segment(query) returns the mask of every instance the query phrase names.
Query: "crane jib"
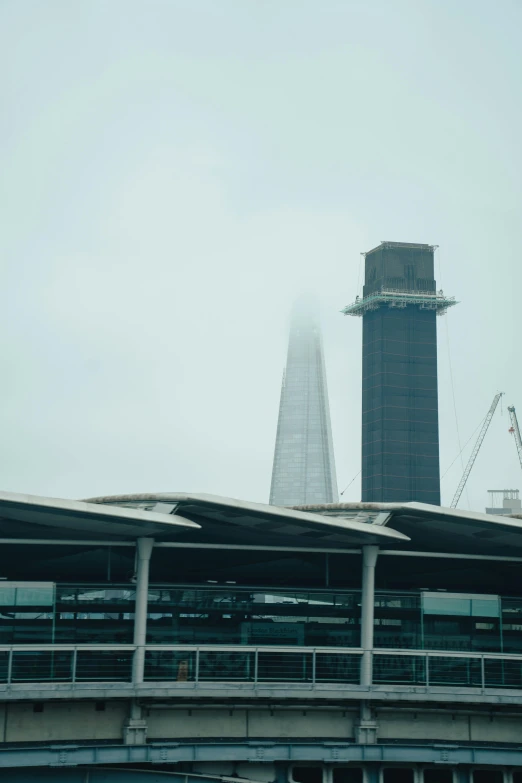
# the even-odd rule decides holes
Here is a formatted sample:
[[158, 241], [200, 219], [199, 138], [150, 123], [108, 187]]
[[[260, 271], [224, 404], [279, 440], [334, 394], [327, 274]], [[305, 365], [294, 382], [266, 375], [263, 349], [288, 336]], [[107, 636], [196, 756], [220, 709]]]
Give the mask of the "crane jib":
[[510, 418], [511, 424], [510, 432], [514, 435], [516, 445], [520, 463], [522, 468], [522, 440], [519, 427], [517, 418], [515, 408], [514, 406], [508, 406], [508, 410]]
[[[477, 456], [494, 414], [499, 401], [504, 393], [499, 391], [495, 396], [483, 424], [467, 464], [460, 482], [451, 503], [451, 508], [456, 508], [461, 496]], [[522, 456], [521, 463], [522, 465]]]

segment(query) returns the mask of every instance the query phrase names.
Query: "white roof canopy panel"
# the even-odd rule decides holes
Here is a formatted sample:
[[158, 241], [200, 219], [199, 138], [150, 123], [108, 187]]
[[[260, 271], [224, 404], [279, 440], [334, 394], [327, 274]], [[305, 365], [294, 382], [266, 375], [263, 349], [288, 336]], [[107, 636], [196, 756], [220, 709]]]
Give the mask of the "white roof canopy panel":
[[55, 539], [89, 539], [98, 538], [110, 540], [130, 540], [146, 536], [176, 537], [186, 529], [199, 530], [199, 525], [187, 519], [139, 509], [132, 509], [116, 506], [105, 506], [81, 501], [50, 498], [4, 492], [0, 492], [0, 538]]
[[129, 508], [154, 509], [162, 507], [167, 514], [174, 514], [176, 518], [188, 518], [202, 526], [200, 531], [186, 531], [181, 540], [197, 543], [208, 542], [253, 545], [257, 544], [306, 546], [311, 549], [327, 547], [340, 548], [372, 543], [388, 544], [392, 542], [398, 543], [408, 541], [407, 536], [383, 525], [374, 527], [365, 516], [357, 519], [332, 518], [316, 513], [203, 494], [164, 493], [160, 494], [126, 495], [95, 498], [89, 502], [111, 505], [118, 504]]

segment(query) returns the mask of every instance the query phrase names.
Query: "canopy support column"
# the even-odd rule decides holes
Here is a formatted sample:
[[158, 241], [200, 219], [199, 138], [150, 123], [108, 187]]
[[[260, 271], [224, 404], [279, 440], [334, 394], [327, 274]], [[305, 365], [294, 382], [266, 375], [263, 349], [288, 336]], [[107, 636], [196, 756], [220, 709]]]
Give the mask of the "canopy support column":
[[361, 638], [360, 642], [362, 650], [360, 677], [360, 684], [369, 687], [372, 683], [372, 657], [374, 641], [374, 615], [375, 593], [375, 570], [379, 549], [377, 545], [364, 545], [362, 549], [362, 589], [361, 612]]
[[[360, 643], [362, 650], [360, 677], [360, 684], [368, 688], [372, 686], [373, 671], [374, 623], [375, 589], [375, 570], [379, 549], [377, 545], [364, 545], [362, 549], [362, 589], [361, 612], [361, 638]], [[360, 721], [355, 727], [355, 736], [357, 744], [376, 744], [377, 738], [378, 726], [369, 701], [362, 700], [360, 706]]]
[[135, 601], [134, 634], [133, 642], [136, 647], [133, 660], [133, 684], [142, 683], [144, 678], [145, 648], [147, 624], [149, 573], [150, 560], [155, 539], [145, 537], [137, 540], [136, 596]]

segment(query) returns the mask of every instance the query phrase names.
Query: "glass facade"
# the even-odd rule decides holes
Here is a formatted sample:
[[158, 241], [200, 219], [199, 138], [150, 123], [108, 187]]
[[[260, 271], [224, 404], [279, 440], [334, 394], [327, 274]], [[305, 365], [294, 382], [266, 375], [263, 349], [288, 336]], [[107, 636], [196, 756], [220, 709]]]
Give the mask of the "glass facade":
[[339, 593], [279, 591], [251, 591], [235, 588], [207, 590], [157, 588], [149, 593], [158, 612], [151, 611], [148, 624], [148, 643], [189, 644], [234, 644], [278, 646], [327, 646], [358, 647], [359, 641], [360, 593]]
[[[235, 585], [150, 585], [149, 590], [144, 679], [150, 681], [230, 681], [247, 682], [358, 683], [360, 678], [361, 598], [360, 590], [303, 590], [239, 587]], [[492, 595], [413, 590], [407, 592], [377, 591], [375, 595], [373, 681], [377, 684], [522, 688], [522, 654], [522, 598]], [[68, 585], [48, 583], [16, 583], [0, 582], [0, 682], [130, 681], [132, 667], [135, 590], [131, 585]]]
[[[362, 440], [362, 501], [385, 502], [400, 502], [415, 501], [440, 505], [436, 319], [436, 312], [416, 304], [402, 307], [381, 306], [363, 315]], [[364, 297], [380, 289], [410, 292], [435, 292], [433, 250], [432, 246], [384, 243], [366, 255]]]
[[[217, 646], [221, 645], [267, 647], [358, 648], [360, 643], [361, 594], [358, 590], [337, 591], [246, 588], [235, 586], [212, 586], [154, 585], [149, 588], [147, 643], [153, 645]], [[375, 597], [374, 644], [376, 649], [428, 650], [462, 653], [505, 653], [522, 654], [522, 598], [491, 595], [419, 591], [400, 592], [377, 591]], [[119, 645], [132, 644], [135, 594], [133, 586], [71, 585], [40, 583], [33, 586], [0, 582], [0, 645], [43, 644], [96, 644]]]
[[0, 644], [79, 644], [96, 643], [125, 644], [132, 643], [135, 595], [134, 588], [113, 586], [79, 585], [62, 585], [51, 583], [39, 583], [32, 587], [26, 582], [21, 588], [19, 583], [0, 582]]
[[294, 308], [290, 332], [286, 369], [283, 379], [269, 503], [276, 505], [318, 504], [336, 502], [338, 498], [323, 348], [319, 324], [312, 307], [308, 302], [299, 301]]

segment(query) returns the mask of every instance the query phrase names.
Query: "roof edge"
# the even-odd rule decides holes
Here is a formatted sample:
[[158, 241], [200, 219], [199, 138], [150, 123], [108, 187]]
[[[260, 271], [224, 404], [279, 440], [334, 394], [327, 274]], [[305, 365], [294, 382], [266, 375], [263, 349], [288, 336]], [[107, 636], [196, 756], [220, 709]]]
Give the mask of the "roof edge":
[[[232, 509], [236, 511], [241, 510], [256, 514], [265, 515], [303, 522], [307, 521], [326, 526], [343, 528], [349, 530], [365, 533], [371, 536], [381, 536], [409, 542], [409, 537], [391, 528], [384, 529], [366, 522], [344, 519], [336, 519], [334, 524], [331, 518], [318, 513], [292, 507], [275, 506], [271, 505], [202, 493], [191, 494], [187, 493], [141, 493], [133, 495], [125, 495], [107, 496], [99, 498], [92, 498], [87, 502], [99, 504], [115, 504], [119, 502], [154, 501], [168, 501], [172, 503], [186, 504], [195, 503]], [[183, 513], [182, 507], [179, 511]]]
[[2, 505], [10, 505], [51, 511], [55, 510], [86, 515], [90, 515], [94, 517], [107, 517], [124, 521], [135, 522], [140, 520], [144, 522], [153, 522], [165, 526], [172, 526], [195, 529], [200, 529], [201, 525], [190, 520], [172, 515], [168, 516], [157, 512], [147, 511], [140, 509], [132, 509], [119, 506], [111, 506], [98, 504], [88, 500], [76, 500], [44, 497], [33, 495], [0, 491], [0, 516]]

